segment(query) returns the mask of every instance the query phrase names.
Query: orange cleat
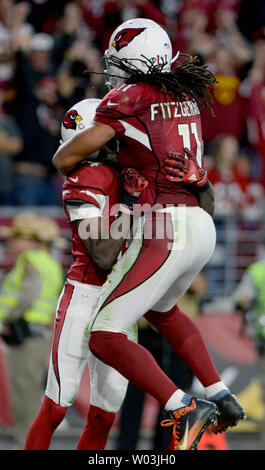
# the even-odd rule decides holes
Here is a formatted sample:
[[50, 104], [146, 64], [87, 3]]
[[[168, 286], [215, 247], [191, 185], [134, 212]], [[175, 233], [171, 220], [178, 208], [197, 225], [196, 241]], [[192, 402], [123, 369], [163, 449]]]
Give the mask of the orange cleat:
[[161, 426], [173, 426], [172, 436], [169, 448], [171, 450], [196, 450], [199, 442], [203, 433], [212, 423], [217, 422], [217, 418], [219, 414], [217, 406], [212, 402], [196, 398], [192, 398], [190, 405], [178, 409], [174, 411], [170, 411], [169, 414], [171, 419], [166, 419], [161, 422]]

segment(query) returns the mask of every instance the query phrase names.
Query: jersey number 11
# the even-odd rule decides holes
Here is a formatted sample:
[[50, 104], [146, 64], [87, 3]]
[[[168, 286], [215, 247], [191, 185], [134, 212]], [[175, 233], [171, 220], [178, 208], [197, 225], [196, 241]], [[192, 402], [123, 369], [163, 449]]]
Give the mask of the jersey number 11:
[[183, 148], [187, 148], [192, 151], [191, 144], [191, 133], [194, 137], [196, 142], [196, 156], [197, 162], [200, 167], [202, 167], [202, 143], [199, 137], [197, 129], [197, 125], [195, 121], [190, 123], [180, 124], [177, 125], [178, 129], [178, 134], [183, 140]]

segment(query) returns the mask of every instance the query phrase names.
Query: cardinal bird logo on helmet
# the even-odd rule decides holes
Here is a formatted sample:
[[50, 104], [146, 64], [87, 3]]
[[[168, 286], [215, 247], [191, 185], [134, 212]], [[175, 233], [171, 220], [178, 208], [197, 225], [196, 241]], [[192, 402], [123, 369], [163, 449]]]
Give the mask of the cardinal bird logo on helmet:
[[118, 52], [124, 47], [128, 45], [134, 38], [143, 32], [146, 28], [127, 28], [117, 33], [112, 43], [112, 45], [117, 51]]
[[63, 121], [63, 126], [68, 129], [73, 129], [74, 131], [77, 127], [77, 125], [82, 119], [82, 118], [75, 109], [68, 111], [65, 115]]

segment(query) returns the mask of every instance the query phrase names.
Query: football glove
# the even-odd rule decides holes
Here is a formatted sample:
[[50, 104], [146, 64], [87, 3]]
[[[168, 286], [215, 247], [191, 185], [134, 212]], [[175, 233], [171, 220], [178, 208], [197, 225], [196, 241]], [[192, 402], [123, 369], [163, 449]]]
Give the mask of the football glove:
[[122, 206], [127, 206], [131, 210], [133, 209], [133, 205], [136, 203], [139, 196], [146, 188], [148, 186], [148, 182], [145, 177], [134, 168], [124, 168], [121, 173], [121, 181], [123, 190], [122, 199]]
[[184, 155], [177, 153], [169, 152], [166, 160], [165, 161], [165, 169], [167, 173], [166, 177], [169, 181], [176, 182], [182, 182], [188, 184], [192, 184], [197, 185], [198, 189], [205, 190], [209, 185], [207, 178], [207, 171], [200, 167], [197, 162], [196, 157], [192, 151], [184, 147]]

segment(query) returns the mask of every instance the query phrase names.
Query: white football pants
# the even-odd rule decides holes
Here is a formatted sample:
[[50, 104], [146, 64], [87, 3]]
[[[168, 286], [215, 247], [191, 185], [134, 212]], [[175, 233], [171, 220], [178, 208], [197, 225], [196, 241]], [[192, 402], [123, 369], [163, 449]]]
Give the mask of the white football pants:
[[[97, 305], [102, 287], [88, 285], [68, 279], [66, 282], [58, 302], [55, 320], [53, 340], [50, 358], [47, 383], [45, 394], [56, 403], [63, 407], [68, 407], [73, 403], [78, 392], [85, 366], [88, 364], [90, 376], [90, 392], [88, 389], [88, 399], [91, 404], [109, 412], [115, 413], [120, 409], [126, 394], [128, 382], [122, 375], [96, 358], [88, 349], [88, 342], [89, 338], [88, 327], [89, 318]], [[130, 335], [130, 339], [137, 342], [137, 327], [132, 327]]]
[[128, 334], [134, 324], [150, 309], [162, 312], [170, 310], [181, 296], [187, 291], [194, 279], [210, 259], [214, 251], [216, 240], [216, 234], [213, 221], [209, 214], [199, 207], [178, 206], [159, 210], [153, 216], [147, 215], [138, 218], [134, 225], [134, 234], [131, 244], [123, 256], [117, 261], [108, 277], [101, 294], [97, 308], [91, 317], [90, 324], [91, 331], [108, 331]]

